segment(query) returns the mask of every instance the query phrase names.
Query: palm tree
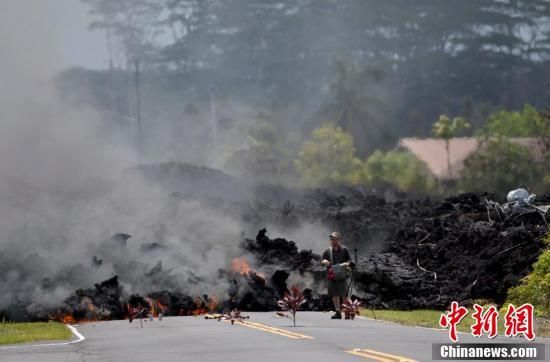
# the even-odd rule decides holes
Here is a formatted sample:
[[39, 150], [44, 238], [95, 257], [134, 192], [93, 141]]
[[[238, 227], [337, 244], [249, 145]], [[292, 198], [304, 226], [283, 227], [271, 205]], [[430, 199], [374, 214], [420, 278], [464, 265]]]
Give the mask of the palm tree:
[[440, 115], [439, 119], [433, 124], [432, 129], [432, 133], [434, 137], [444, 139], [445, 143], [445, 147], [447, 155], [447, 161], [448, 173], [451, 177], [450, 147], [450, 139], [454, 137], [458, 131], [469, 128], [470, 124], [462, 117], [456, 117], [451, 120], [447, 115]]
[[336, 64], [336, 77], [334, 83], [330, 86], [331, 96], [331, 101], [320, 109], [324, 116], [335, 122], [354, 137], [354, 142], [360, 154], [364, 154], [376, 144], [388, 140], [391, 136], [386, 127], [374, 113], [375, 109], [383, 109], [384, 105], [378, 98], [372, 95], [371, 84], [378, 84], [385, 78], [384, 72], [380, 68], [370, 67], [362, 67], [339, 60]]

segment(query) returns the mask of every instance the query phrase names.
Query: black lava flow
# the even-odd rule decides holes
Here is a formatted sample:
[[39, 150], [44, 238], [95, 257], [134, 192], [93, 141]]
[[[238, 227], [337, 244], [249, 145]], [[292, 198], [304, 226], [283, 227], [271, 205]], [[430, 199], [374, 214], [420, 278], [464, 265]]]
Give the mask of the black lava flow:
[[220, 312], [235, 308], [248, 311], [277, 311], [277, 301], [291, 285], [289, 280], [307, 280], [304, 291], [307, 301], [302, 310], [330, 310], [330, 300], [324, 293], [325, 270], [319, 263], [321, 250], [299, 250], [294, 242], [281, 238], [270, 238], [262, 225], [275, 224], [289, 230], [303, 222], [319, 222], [328, 228], [338, 230], [346, 237], [346, 246], [359, 251], [353, 295], [369, 307], [402, 309], [423, 308], [445, 309], [454, 299], [467, 306], [477, 299], [485, 299], [500, 303], [504, 302], [508, 290], [530, 272], [530, 268], [544, 248], [542, 240], [548, 228], [537, 214], [510, 217], [500, 220], [486, 210], [483, 198], [495, 200], [494, 195], [464, 194], [437, 201], [428, 199], [392, 201], [357, 189], [347, 188], [334, 190], [315, 190], [297, 196], [289, 191], [282, 190], [273, 199], [243, 206], [241, 210], [244, 221], [260, 230], [255, 238], [236, 241], [243, 254], [253, 256], [259, 269], [242, 274], [220, 268], [218, 278], [227, 280], [228, 290], [218, 292], [216, 296], [185, 294], [177, 290], [164, 290], [152, 291], [146, 295], [127, 294], [116, 276], [97, 284], [92, 289], [78, 289], [59, 306], [30, 312], [24, 305], [1, 311], [1, 317], [14, 320], [37, 320], [70, 318], [76, 320], [94, 320], [123, 319], [128, 315], [128, 308], [140, 305], [152, 313], [161, 312], [165, 315], [187, 315], [204, 312]]

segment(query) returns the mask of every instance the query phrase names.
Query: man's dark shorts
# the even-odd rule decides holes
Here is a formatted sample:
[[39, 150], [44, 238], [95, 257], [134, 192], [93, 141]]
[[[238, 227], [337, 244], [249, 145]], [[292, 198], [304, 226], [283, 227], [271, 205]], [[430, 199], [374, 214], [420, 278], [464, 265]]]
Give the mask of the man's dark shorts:
[[327, 280], [328, 286], [327, 284], [328, 293], [329, 297], [333, 297], [336, 296], [341, 297], [345, 297], [346, 294], [347, 280], [339, 281], [333, 281]]

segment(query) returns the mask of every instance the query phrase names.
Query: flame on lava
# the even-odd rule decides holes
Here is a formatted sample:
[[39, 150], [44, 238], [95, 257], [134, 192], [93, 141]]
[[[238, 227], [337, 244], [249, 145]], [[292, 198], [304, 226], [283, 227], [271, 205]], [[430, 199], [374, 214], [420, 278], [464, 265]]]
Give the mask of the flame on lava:
[[126, 305], [124, 309], [124, 320], [130, 319], [129, 318], [130, 311], [131, 305], [129, 303], [126, 303]]
[[256, 276], [260, 277], [260, 278], [265, 280], [265, 274], [261, 272], [253, 272], [257, 275]]
[[157, 298], [156, 304], [158, 308], [158, 312], [164, 314], [168, 308], [168, 306], [164, 305], [159, 298], [158, 300]]
[[242, 275], [248, 274], [250, 272], [251, 268], [250, 268], [249, 264], [245, 258], [234, 258], [231, 263], [231, 270], [236, 273], [240, 273]]
[[65, 315], [60, 317], [60, 321], [65, 324], [72, 324], [76, 323], [75, 319], [74, 318], [71, 314], [67, 314]]
[[197, 297], [195, 300], [195, 302], [196, 308], [192, 311], [191, 312], [192, 315], [198, 315], [207, 314], [208, 312], [207, 306], [203, 300]]
[[217, 310], [219, 302], [218, 301], [217, 297], [214, 295], [210, 296], [209, 295], [207, 306], [209, 312], [213, 312]]
[[158, 317], [158, 311], [156, 307], [155, 308], [155, 304], [154, 300], [148, 297], [145, 298], [145, 299], [149, 305], [149, 307], [148, 314], [152, 315], [154, 317]]
[[83, 297], [77, 308], [74, 310], [67, 310], [61, 311], [60, 309], [53, 319], [66, 324], [71, 324], [98, 321], [98, 315], [97, 308], [90, 297]]
[[85, 306], [87, 312], [86, 313], [86, 317], [87, 321], [96, 321], [98, 320], [97, 311], [97, 307], [96, 307], [91, 299], [87, 297], [84, 297], [81, 303], [81, 306]]
[[241, 274], [242, 276], [254, 274], [263, 279], [265, 279], [265, 274], [252, 270], [248, 262], [244, 257], [239, 257], [241, 258], [234, 258], [231, 263], [231, 268], [232, 272]]

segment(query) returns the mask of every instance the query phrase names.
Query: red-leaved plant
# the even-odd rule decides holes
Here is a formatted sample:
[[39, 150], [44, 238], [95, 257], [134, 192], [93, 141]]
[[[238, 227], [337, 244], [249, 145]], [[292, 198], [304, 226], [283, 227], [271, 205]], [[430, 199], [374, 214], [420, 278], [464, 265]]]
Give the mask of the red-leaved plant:
[[233, 309], [232, 311], [226, 314], [224, 314], [218, 317], [218, 321], [224, 320], [228, 320], [230, 321], [233, 326], [236, 320], [242, 324], [244, 319], [249, 319], [249, 316], [242, 316], [240, 311], [237, 309]]
[[349, 297], [348, 297], [342, 305], [342, 311], [343, 309], [345, 315], [345, 319], [354, 319], [356, 315], [360, 315], [360, 313], [359, 309], [362, 304], [362, 302], [358, 299], [352, 301]]
[[143, 328], [143, 324], [142, 319], [147, 313], [148, 309], [144, 307], [142, 307], [140, 303], [135, 307], [132, 306], [128, 304], [128, 312], [129, 324], [130, 322], [131, 324], [134, 319], [139, 318], [141, 327]]
[[296, 313], [298, 310], [306, 301], [302, 291], [296, 286], [292, 286], [290, 291], [285, 292], [283, 299], [277, 302], [278, 306], [284, 311], [290, 312], [290, 317], [287, 313], [285, 316], [293, 320], [294, 328], [296, 325]]

